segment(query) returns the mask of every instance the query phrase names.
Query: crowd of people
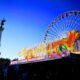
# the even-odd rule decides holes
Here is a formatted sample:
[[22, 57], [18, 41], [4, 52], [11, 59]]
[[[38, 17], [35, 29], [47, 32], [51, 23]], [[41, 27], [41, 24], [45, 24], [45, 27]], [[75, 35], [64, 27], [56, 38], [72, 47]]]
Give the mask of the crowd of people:
[[66, 77], [67, 80], [71, 78], [71, 79], [75, 78], [77, 80], [76, 78], [79, 78], [80, 66], [80, 55], [77, 55], [73, 54], [69, 57], [68, 57], [60, 59], [53, 60], [47, 61], [38, 62], [34, 63], [23, 64], [9, 65], [5, 65], [3, 66], [2, 64], [2, 68], [0, 65], [0, 80], [55, 80], [60, 79], [58, 80], [63, 79], [65, 80]]

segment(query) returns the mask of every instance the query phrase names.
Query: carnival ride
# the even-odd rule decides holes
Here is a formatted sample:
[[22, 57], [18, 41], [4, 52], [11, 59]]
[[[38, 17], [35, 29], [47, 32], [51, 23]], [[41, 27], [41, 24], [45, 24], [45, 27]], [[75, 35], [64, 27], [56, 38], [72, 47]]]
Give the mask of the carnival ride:
[[72, 11], [69, 11], [65, 12], [59, 16], [56, 17], [58, 18], [55, 18], [47, 28], [46, 32], [45, 33], [43, 41], [39, 44], [39, 46], [29, 49], [24, 48], [20, 51], [19, 55], [22, 56], [23, 56], [24, 60], [29, 61], [38, 61], [42, 60], [40, 61], [45, 60], [56, 59], [69, 56], [72, 53], [76, 54], [80, 54], [80, 11], [76, 10]]
[[76, 11], [78, 10], [74, 11], [71, 11], [65, 12], [52, 21], [52, 22], [47, 29], [45, 34], [44, 41], [47, 45], [47, 49], [50, 50], [51, 49], [55, 49], [51, 52], [53, 53], [56, 52], [60, 52], [61, 51], [62, 53], [62, 46], [65, 46], [64, 49], [65, 47], [65, 50], [69, 51], [71, 53], [76, 53], [74, 54], [80, 53], [80, 11]]

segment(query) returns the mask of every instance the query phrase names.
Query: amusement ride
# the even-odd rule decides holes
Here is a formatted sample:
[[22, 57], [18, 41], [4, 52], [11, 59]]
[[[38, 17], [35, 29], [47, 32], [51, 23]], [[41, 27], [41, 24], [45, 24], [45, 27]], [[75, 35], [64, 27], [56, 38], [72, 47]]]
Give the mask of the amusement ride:
[[55, 18], [47, 28], [42, 42], [37, 46], [33, 48], [29, 49], [24, 48], [19, 52], [19, 56], [23, 57], [24, 58], [20, 61], [22, 62], [28, 62], [33, 61], [31, 62], [41, 61], [55, 59], [57, 59], [65, 57], [70, 56], [70, 54], [80, 54], [80, 11], [78, 10], [74, 10], [72, 11], [68, 11], [63, 13]]

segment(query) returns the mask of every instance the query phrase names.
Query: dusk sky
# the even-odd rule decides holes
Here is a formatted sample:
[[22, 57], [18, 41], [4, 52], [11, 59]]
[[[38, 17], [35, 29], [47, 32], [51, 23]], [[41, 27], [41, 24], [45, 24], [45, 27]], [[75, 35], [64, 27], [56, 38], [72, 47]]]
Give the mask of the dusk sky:
[[80, 0], [0, 0], [0, 19], [6, 18], [6, 22], [4, 26], [5, 30], [3, 32], [2, 36], [1, 45], [0, 49], [1, 53], [0, 57], [3, 57], [7, 58], [5, 57], [12, 59], [14, 58], [18, 58], [18, 54], [19, 52], [22, 48], [26, 48], [31, 47], [40, 43], [43, 39], [45, 32], [46, 29], [53, 19], [58, 15], [66, 11], [75, 10], [80, 10]]

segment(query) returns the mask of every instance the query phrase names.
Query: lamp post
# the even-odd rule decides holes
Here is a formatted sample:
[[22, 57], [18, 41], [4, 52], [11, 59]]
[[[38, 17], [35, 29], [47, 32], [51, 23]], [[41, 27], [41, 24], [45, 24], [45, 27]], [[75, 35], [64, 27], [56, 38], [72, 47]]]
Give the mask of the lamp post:
[[[3, 27], [5, 20], [6, 19], [4, 19], [0, 21], [0, 47], [1, 45], [1, 36], [4, 29]], [[1, 51], [0, 54], [1, 56]]]

